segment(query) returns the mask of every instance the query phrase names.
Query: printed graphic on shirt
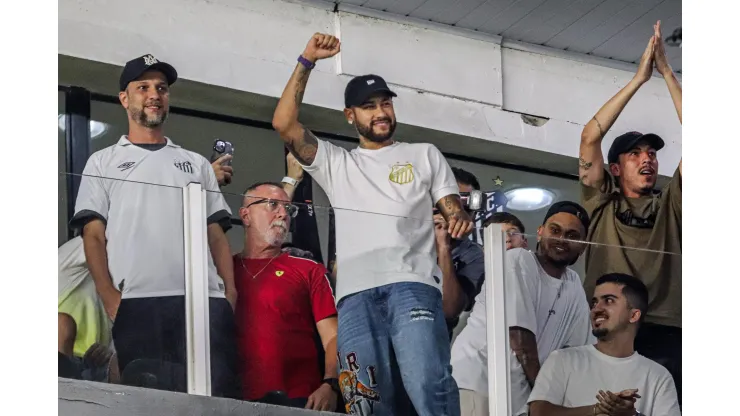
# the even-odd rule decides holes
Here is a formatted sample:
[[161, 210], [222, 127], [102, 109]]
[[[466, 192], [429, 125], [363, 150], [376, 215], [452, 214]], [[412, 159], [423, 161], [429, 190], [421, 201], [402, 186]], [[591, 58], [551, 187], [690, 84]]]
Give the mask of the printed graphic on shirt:
[[397, 164], [392, 166], [389, 176], [390, 181], [401, 185], [410, 183], [414, 180], [413, 165], [410, 163], [403, 164]]
[[277, 277], [281, 277], [284, 273], [284, 271], [280, 270], [276, 271], [275, 270], [275, 274]]
[[361, 382], [358, 377], [361, 367], [355, 352], [350, 352], [343, 361], [340, 354], [338, 354], [340, 368], [339, 379], [338, 377], [340, 390], [345, 402], [345, 410], [347, 414], [362, 415], [372, 415], [375, 403], [380, 402], [380, 394], [372, 388], [377, 386], [375, 370], [375, 366], [370, 365], [365, 367], [365, 371], [368, 377], [369, 383], [369, 387]]
[[174, 166], [182, 171], [186, 173], [193, 173], [193, 169], [192, 165], [190, 161], [186, 161], [184, 162], [177, 160], [174, 161]]

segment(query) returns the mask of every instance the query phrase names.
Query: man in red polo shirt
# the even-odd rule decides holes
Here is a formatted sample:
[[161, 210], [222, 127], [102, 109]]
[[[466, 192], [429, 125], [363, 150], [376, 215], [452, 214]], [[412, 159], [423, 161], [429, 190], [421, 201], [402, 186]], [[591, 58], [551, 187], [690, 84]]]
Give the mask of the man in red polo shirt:
[[[337, 366], [337, 314], [334, 298], [326, 276], [327, 271], [324, 266], [311, 260], [295, 257], [281, 251], [281, 246], [287, 235], [291, 219], [298, 212], [279, 183], [259, 183], [247, 188], [239, 214], [244, 224], [245, 232], [244, 252], [234, 256], [234, 270], [238, 299], [235, 311], [241, 364], [243, 399], [252, 401], [265, 400], [268, 393], [282, 391], [289, 397], [290, 406], [332, 411], [336, 409], [338, 395]], [[325, 352], [325, 364], [323, 369], [319, 367], [319, 347], [316, 337], [317, 331]]]

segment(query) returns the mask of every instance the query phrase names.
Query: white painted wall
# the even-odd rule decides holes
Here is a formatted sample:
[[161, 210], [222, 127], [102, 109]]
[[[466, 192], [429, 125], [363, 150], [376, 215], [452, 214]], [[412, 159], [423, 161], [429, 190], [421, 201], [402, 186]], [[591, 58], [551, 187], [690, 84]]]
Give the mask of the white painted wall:
[[[374, 72], [385, 77], [399, 95], [396, 106], [399, 122], [577, 158], [581, 127], [633, 75], [624, 66], [607, 64], [582, 56], [574, 57], [563, 52], [509, 45], [498, 38], [400, 20], [377, 14], [372, 17], [358, 15], [356, 9], [334, 13], [329, 3], [315, 2], [311, 5], [281, 0], [139, 0], [59, 0], [59, 53], [117, 65], [148, 52], [175, 65], [182, 78], [269, 96], [279, 96], [308, 38], [317, 31], [339, 34], [344, 51], [333, 60], [320, 62], [312, 75], [304, 102], [338, 111], [343, 108], [343, 89], [351, 75]], [[681, 128], [662, 78], [655, 78], [637, 94], [607, 138], [605, 150], [615, 134], [628, 130], [651, 131], [662, 135], [669, 145], [661, 153], [661, 174], [671, 175], [681, 155]], [[551, 118], [543, 127], [532, 127], [522, 122], [518, 112]]]

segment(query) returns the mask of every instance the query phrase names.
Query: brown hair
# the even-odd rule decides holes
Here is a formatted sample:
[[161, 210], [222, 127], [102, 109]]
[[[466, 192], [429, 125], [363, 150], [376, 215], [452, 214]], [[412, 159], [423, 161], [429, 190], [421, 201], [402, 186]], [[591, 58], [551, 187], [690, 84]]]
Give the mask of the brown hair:
[[525, 233], [525, 228], [522, 222], [514, 215], [510, 213], [506, 212], [495, 212], [488, 218], [484, 221], [483, 225], [484, 227], [490, 224], [508, 224], [517, 227], [521, 233]]

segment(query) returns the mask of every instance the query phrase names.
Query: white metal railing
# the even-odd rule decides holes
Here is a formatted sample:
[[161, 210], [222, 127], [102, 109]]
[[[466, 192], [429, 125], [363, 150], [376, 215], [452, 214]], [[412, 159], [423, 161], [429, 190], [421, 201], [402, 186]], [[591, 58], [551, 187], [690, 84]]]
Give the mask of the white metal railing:
[[489, 416], [511, 416], [510, 389], [510, 358], [509, 333], [506, 323], [506, 318], [504, 280], [504, 255], [506, 250], [504, 233], [501, 224], [492, 224], [483, 229], [484, 239], [485, 281], [484, 285], [486, 304], [486, 317], [488, 380]]
[[208, 280], [208, 249], [206, 203], [206, 193], [200, 183], [189, 183], [183, 190], [184, 235], [185, 263], [185, 305], [186, 309], [187, 389], [188, 394], [211, 396], [209, 303]]

